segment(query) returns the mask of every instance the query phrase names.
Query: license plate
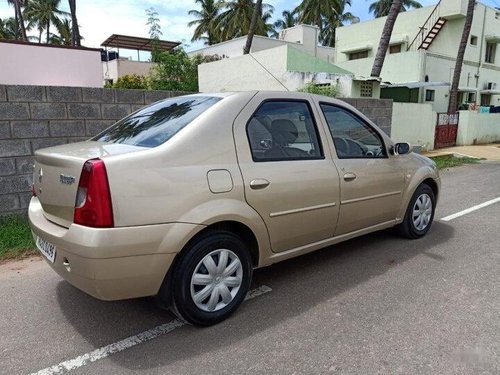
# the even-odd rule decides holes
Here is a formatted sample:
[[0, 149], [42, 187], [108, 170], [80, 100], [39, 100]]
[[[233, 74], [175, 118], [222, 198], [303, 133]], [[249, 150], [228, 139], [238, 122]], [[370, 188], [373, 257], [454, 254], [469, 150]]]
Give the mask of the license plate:
[[46, 241], [41, 238], [37, 236], [36, 243], [37, 248], [38, 248], [43, 255], [52, 263], [54, 263], [56, 255], [56, 249], [55, 245], [51, 244], [50, 242]]

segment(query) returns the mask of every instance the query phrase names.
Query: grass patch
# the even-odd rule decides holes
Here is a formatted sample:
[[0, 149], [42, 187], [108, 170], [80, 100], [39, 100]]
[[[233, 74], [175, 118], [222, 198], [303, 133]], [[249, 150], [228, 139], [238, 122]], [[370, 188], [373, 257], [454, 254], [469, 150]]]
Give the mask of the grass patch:
[[36, 253], [34, 248], [35, 246], [27, 219], [20, 216], [9, 216], [5, 217], [0, 217], [0, 262], [9, 259], [19, 259]]
[[454, 167], [459, 166], [466, 164], [475, 164], [479, 163], [480, 159], [473, 158], [467, 157], [457, 157], [453, 155], [446, 155], [433, 157], [431, 159], [435, 161], [438, 169], [442, 169]]

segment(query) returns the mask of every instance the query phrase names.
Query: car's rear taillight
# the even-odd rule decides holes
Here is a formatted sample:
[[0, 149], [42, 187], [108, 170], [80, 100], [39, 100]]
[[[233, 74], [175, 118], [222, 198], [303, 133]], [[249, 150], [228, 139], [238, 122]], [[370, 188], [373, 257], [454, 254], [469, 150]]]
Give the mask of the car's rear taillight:
[[100, 159], [92, 159], [85, 162], [81, 174], [75, 202], [74, 219], [73, 223], [91, 227], [113, 227], [114, 224], [111, 198], [107, 174], [104, 162]]

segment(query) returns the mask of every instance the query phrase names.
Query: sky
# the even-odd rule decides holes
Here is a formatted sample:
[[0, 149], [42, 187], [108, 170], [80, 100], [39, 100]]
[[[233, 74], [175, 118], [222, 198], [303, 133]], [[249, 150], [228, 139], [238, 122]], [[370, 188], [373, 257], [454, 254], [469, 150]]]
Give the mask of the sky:
[[[192, 43], [191, 39], [194, 27], [189, 28], [187, 25], [193, 18], [187, 14], [190, 9], [199, 9], [193, 0], [144, 0], [140, 1], [128, 0], [77, 0], [77, 15], [81, 34], [84, 38], [82, 44], [88, 47], [99, 48], [102, 42], [112, 34], [120, 34], [144, 37], [148, 37], [146, 9], [153, 7], [159, 14], [161, 29], [163, 34], [162, 39], [184, 42], [187, 51], [202, 47], [202, 43], [198, 42]], [[346, 10], [359, 17], [361, 21], [374, 18], [368, 12], [368, 7], [373, 0], [352, 0], [352, 6]], [[263, 0], [275, 7], [274, 19], [280, 17], [283, 10], [291, 10], [301, 1], [297, 0], [283, 0], [269, 1]], [[6, 0], [0, 0], [0, 18], [14, 17], [14, 9], [8, 5]], [[481, 2], [491, 6], [500, 6], [500, 0], [481, 0]], [[437, 0], [420, 0], [421, 4], [425, 6], [435, 4]], [[120, 55], [124, 57], [129, 56], [136, 58], [136, 53], [121, 51]], [[69, 11], [66, 0], [61, 0], [61, 10]]]

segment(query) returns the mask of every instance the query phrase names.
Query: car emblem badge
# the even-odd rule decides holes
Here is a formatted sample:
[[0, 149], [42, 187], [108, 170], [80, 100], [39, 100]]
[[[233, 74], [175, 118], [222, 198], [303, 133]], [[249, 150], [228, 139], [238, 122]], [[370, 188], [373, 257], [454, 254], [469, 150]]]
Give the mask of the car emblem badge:
[[63, 184], [70, 185], [74, 183], [75, 181], [75, 177], [68, 175], [60, 174], [60, 182]]

